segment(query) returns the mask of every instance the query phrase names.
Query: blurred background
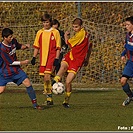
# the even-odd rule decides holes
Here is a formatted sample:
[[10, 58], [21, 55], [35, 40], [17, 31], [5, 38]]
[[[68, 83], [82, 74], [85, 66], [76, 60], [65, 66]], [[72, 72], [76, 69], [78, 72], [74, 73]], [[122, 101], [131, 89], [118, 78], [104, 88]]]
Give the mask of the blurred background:
[[[40, 20], [41, 16], [46, 12], [52, 15], [52, 18], [58, 19], [60, 23], [60, 29], [64, 31], [69, 30], [73, 36], [72, 27], [72, 22], [74, 18], [79, 17], [83, 19], [83, 24], [85, 28], [91, 35], [91, 39], [93, 46], [89, 64], [87, 67], [83, 67], [79, 72], [73, 83], [73, 87], [92, 88], [109, 88], [120, 87], [119, 81], [125, 64], [120, 60], [120, 56], [123, 50], [124, 41], [126, 32], [124, 26], [124, 21], [126, 17], [133, 15], [133, 2], [0, 2], [0, 34], [2, 29], [6, 27], [10, 28], [14, 31], [14, 35], [20, 43], [24, 44], [29, 43], [31, 44], [31, 49], [26, 51], [17, 51], [18, 59], [21, 60], [27, 59], [32, 60], [33, 50], [32, 46], [37, 32], [41, 27], [42, 29], [42, 24]], [[43, 77], [38, 74], [39, 61], [39, 57], [37, 57], [37, 62], [35, 66], [29, 64], [26, 66], [22, 66], [23, 69], [27, 74], [34, 85], [43, 85]], [[65, 74], [62, 81], [63, 83], [65, 80]], [[1, 33], [0, 38], [2, 41]], [[132, 80], [129, 81], [132, 82]]]

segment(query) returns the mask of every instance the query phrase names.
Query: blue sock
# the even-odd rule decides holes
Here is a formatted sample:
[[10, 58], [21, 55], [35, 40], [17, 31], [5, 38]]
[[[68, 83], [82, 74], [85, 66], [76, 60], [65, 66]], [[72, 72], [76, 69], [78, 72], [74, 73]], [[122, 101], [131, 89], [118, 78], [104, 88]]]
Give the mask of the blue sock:
[[130, 91], [130, 87], [128, 83], [127, 83], [123, 86], [122, 87], [124, 91], [128, 96], [129, 97], [133, 97], [133, 94], [131, 90]]
[[34, 90], [32, 86], [28, 86], [30, 87], [26, 87], [27, 92], [31, 100], [34, 107], [38, 106], [37, 105], [36, 95]]

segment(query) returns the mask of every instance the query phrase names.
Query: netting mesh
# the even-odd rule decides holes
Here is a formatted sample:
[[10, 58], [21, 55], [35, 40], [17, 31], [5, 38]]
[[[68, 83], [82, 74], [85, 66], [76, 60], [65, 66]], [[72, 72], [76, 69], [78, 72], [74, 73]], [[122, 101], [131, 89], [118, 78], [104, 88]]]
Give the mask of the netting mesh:
[[[84, 22], [84, 26], [92, 36], [93, 49], [92, 52], [89, 65], [87, 67], [83, 67], [79, 72], [76, 77], [73, 84], [79, 86], [79, 84], [86, 87], [105, 86], [119, 85], [119, 81], [124, 65], [120, 60], [120, 55], [123, 49], [123, 42], [125, 38], [125, 30], [123, 24], [123, 20], [127, 17], [132, 15], [133, 11], [133, 2], [80, 2], [81, 12], [81, 16]], [[5, 27], [9, 27], [14, 31], [14, 35], [20, 43], [29, 43], [32, 45], [34, 41], [36, 33], [41, 27], [42, 29], [42, 24], [40, 20], [41, 15], [46, 11], [50, 14], [55, 18], [59, 20], [61, 24], [60, 29], [64, 30], [64, 31], [68, 30], [73, 34], [71, 22], [72, 23], [73, 18], [78, 17], [79, 11], [78, 2], [0, 2], [0, 15], [1, 13], [0, 22], [0, 31]], [[38, 72], [39, 58], [37, 58], [37, 64], [34, 66], [31, 65], [23, 66], [22, 67], [29, 77], [34, 84], [43, 84], [43, 77], [39, 76]], [[26, 51], [17, 51], [18, 59], [21, 60], [27, 59], [31, 60], [33, 54], [33, 50], [31, 46], [31, 49]]]

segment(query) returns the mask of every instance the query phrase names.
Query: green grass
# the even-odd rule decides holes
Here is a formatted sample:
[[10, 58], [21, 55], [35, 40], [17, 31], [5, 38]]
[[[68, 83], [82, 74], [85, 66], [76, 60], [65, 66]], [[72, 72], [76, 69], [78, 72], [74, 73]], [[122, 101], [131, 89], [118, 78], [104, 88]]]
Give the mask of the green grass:
[[[28, 96], [25, 91], [15, 91], [9, 90], [11, 91], [7, 91], [0, 96], [0, 131], [122, 131], [118, 130], [118, 126], [127, 127], [133, 126], [133, 102], [126, 107], [122, 107], [122, 103], [126, 96], [122, 90], [99, 90], [73, 91], [70, 101], [70, 109], [63, 108], [62, 103], [64, 99], [64, 95], [53, 95], [54, 105], [50, 107], [46, 106], [44, 110], [37, 110], [33, 109], [30, 101]], [[39, 105], [44, 102], [45, 98], [41, 91], [36, 91], [36, 93]], [[123, 130], [126, 131], [128, 130]]]

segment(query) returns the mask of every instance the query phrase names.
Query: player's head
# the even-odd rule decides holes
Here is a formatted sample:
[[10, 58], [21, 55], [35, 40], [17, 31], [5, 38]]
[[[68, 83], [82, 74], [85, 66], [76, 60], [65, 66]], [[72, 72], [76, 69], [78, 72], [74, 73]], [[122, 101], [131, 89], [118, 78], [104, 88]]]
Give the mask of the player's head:
[[127, 17], [125, 20], [125, 26], [128, 32], [133, 32], [133, 16], [129, 16], [131, 17]]
[[3, 40], [7, 42], [8, 43], [10, 43], [12, 41], [13, 37], [13, 31], [12, 30], [8, 28], [4, 28], [2, 31], [2, 34]]
[[53, 19], [52, 23], [52, 27], [56, 28], [57, 30], [60, 26], [60, 24], [58, 20], [57, 19]]
[[12, 30], [8, 28], [4, 28], [2, 31], [2, 36], [3, 38], [6, 37], [6, 39], [9, 35], [13, 35], [13, 31]]
[[47, 13], [45, 13], [41, 18], [42, 23], [43, 22], [44, 29], [48, 30], [49, 29], [51, 28], [52, 24], [52, 17]]
[[74, 18], [72, 25], [73, 23], [73, 30], [76, 32], [80, 31], [82, 27], [83, 22], [82, 19], [78, 18], [76, 18], [75, 20]]

